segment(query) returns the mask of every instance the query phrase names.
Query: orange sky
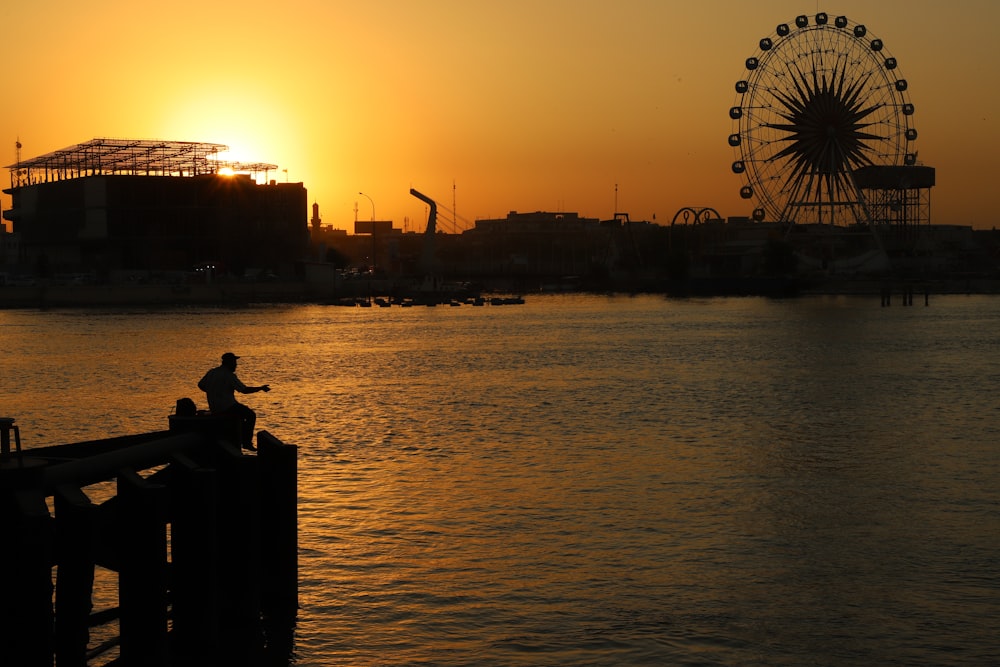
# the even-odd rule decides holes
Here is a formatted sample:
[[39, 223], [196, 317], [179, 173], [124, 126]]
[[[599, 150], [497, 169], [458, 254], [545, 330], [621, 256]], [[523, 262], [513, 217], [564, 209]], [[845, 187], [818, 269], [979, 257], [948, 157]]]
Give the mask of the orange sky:
[[748, 215], [754, 206], [738, 198], [740, 180], [729, 171], [734, 156], [727, 142], [735, 81], [744, 77], [743, 62], [779, 24], [820, 10], [865, 24], [898, 60], [914, 104], [920, 162], [937, 168], [937, 184], [932, 193], [932, 222], [993, 227], [1000, 217], [993, 192], [1000, 180], [1000, 83], [995, 32], [1000, 20], [1000, 4], [994, 0], [844, 0], [837, 2], [777, 0], [705, 0], [682, 3], [665, 0], [420, 0], [294, 0], [137, 3], [132, 0], [39, 0], [2, 4], [0, 22], [6, 60], [0, 106], [0, 166], [14, 163], [17, 138], [25, 159], [97, 137], [207, 141], [230, 145], [235, 158], [279, 164], [273, 178], [304, 183], [327, 224], [351, 230], [353, 218], [370, 219], [373, 200], [376, 216], [412, 230], [424, 227], [426, 207], [407, 193], [415, 187], [468, 219], [505, 216], [508, 211], [565, 210], [607, 219], [617, 210], [665, 223], [683, 206], [711, 206], [725, 216]]

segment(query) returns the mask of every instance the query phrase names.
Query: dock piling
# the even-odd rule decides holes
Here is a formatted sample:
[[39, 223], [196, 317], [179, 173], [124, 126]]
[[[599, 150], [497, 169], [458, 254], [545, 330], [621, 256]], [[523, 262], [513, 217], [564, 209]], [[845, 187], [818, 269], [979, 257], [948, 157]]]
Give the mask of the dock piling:
[[66, 484], [57, 488], [54, 494], [57, 577], [55, 603], [55, 647], [56, 661], [59, 667], [87, 667], [87, 650], [90, 637], [89, 628], [89, 619], [93, 606], [92, 602], [95, 560], [92, 536], [95, 532], [95, 516], [97, 508], [79, 487]]
[[269, 499], [261, 508], [260, 525], [261, 534], [268, 536], [261, 544], [262, 576], [262, 611], [266, 617], [294, 617], [298, 608], [298, 596], [297, 447], [283, 443], [265, 430], [258, 434], [258, 460], [260, 464], [260, 497]]
[[167, 490], [165, 486], [149, 483], [133, 470], [123, 469], [118, 472], [119, 549], [121, 560], [119, 583], [121, 643], [121, 658], [126, 664], [162, 667], [167, 666], [167, 593], [168, 587], [166, 521], [167, 517]]
[[0, 462], [0, 532], [3, 536], [0, 552], [0, 570], [4, 577], [0, 606], [0, 663], [25, 667], [51, 667], [53, 663], [53, 585], [51, 567], [53, 547], [53, 524], [39, 483], [41, 468], [25, 460], [22, 467], [7, 468]]
[[[163, 432], [32, 449], [30, 458], [0, 460], [0, 570], [6, 578], [0, 596], [0, 664], [27, 667], [82, 667], [117, 645], [116, 665], [161, 666], [203, 664], [255, 664], [265, 655], [291, 654], [297, 605], [297, 449], [261, 431], [258, 456], [243, 454], [221, 422], [216, 420]], [[95, 569], [98, 565], [117, 574], [117, 607], [95, 610]], [[118, 635], [90, 647], [90, 626], [118, 621]], [[98, 505], [84, 491], [94, 484], [104, 484], [113, 494]]]
[[215, 469], [202, 466], [188, 457], [180, 454], [174, 456], [172, 469], [171, 502], [172, 633], [173, 644], [178, 653], [186, 655], [195, 653], [218, 662], [219, 636], [219, 590], [217, 572], [220, 566], [217, 538], [219, 529], [218, 510], [218, 475]]

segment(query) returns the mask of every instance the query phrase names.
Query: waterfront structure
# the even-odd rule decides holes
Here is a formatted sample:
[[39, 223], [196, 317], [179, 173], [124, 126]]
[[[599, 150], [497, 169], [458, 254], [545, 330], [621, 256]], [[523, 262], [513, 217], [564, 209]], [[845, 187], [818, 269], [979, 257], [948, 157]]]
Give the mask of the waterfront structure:
[[794, 22], [778, 24], [773, 35], [759, 39], [757, 53], [746, 59], [744, 77], [735, 83], [736, 100], [729, 110], [733, 130], [727, 139], [735, 154], [730, 170], [741, 179], [740, 197], [755, 201], [754, 220], [785, 223], [786, 236], [806, 270], [839, 273], [882, 273], [894, 271], [896, 259], [915, 256], [926, 239], [921, 227], [929, 223], [929, 192], [935, 181], [934, 169], [919, 164], [915, 144], [918, 134], [913, 124], [915, 107], [909, 98], [909, 85], [883, 41], [872, 34], [864, 24], [851, 22], [846, 16], [823, 13], [796, 16]]
[[[298, 604], [297, 449], [265, 431], [258, 432], [258, 455], [242, 455], [235, 421], [223, 417], [198, 414], [191, 416], [171, 415], [167, 431], [70, 444], [11, 451], [6, 435], [14, 420], [2, 419], [0, 461], [0, 531], [8, 548], [0, 550], [0, 566], [9, 577], [0, 600], [0, 664], [21, 666], [84, 665], [118, 650], [118, 658], [105, 664], [139, 665], [252, 664], [268, 649], [280, 653], [291, 641]], [[109, 597], [98, 582], [98, 569], [117, 573], [117, 594]]]
[[405, 232], [387, 225], [370, 239], [367, 227], [355, 227], [355, 235], [336, 235], [326, 228], [314, 227], [314, 239], [322, 239], [323, 248], [333, 253], [344, 266], [361, 269], [372, 266], [369, 260], [373, 247], [377, 248], [379, 277], [392, 279], [435, 278], [450, 281], [465, 281], [486, 285], [518, 286], [525, 289], [537, 283], [579, 286], [584, 283], [606, 285], [608, 277], [641, 272], [648, 276], [662, 270], [668, 246], [668, 228], [645, 221], [632, 221], [624, 212], [609, 220], [582, 216], [575, 212], [553, 211], [511, 212], [504, 218], [476, 220], [473, 227], [459, 234], [440, 232]]
[[[276, 165], [225, 162], [217, 156], [229, 148], [220, 144], [170, 141], [97, 139], [8, 165], [12, 185], [3, 191], [12, 197], [12, 209], [3, 212], [4, 219], [12, 223], [19, 250], [17, 264], [26, 272], [41, 275], [83, 271], [103, 280], [116, 273], [137, 274], [148, 272], [192, 271], [199, 263], [215, 267], [215, 272], [242, 276], [245, 271], [286, 271], [305, 254], [308, 242], [306, 191], [302, 183], [279, 183], [265, 178]], [[265, 183], [256, 181], [263, 172]]]

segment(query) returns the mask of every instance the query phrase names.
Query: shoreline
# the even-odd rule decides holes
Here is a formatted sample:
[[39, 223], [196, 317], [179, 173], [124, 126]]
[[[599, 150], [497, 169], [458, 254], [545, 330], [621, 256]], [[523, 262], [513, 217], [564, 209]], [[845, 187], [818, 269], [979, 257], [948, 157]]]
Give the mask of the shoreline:
[[[338, 285], [291, 281], [265, 283], [240, 283], [205, 285], [72, 285], [0, 286], [0, 310], [25, 309], [145, 306], [150, 307], [195, 306], [236, 306], [260, 303], [313, 303], [334, 305], [348, 300], [391, 294], [391, 283], [383, 280], [381, 285]], [[921, 296], [942, 295], [1000, 295], [1000, 278], [945, 278], [922, 280], [898, 279], [847, 279], [744, 281], [738, 279], [694, 280], [676, 284], [649, 283], [641, 284], [616, 283], [569, 286], [561, 289], [527, 288], [527, 280], [515, 286], [508, 281], [483, 288], [482, 292], [488, 294], [568, 294], [579, 293], [662, 294], [668, 297], [764, 296], [790, 298], [809, 296], [851, 296], [892, 297], [904, 294]]]

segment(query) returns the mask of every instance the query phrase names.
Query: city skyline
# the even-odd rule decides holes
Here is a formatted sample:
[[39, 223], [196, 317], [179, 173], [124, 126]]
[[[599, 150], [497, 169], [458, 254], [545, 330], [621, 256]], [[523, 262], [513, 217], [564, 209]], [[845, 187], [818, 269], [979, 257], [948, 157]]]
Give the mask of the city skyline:
[[508, 211], [560, 210], [609, 219], [616, 211], [666, 224], [682, 206], [710, 206], [725, 216], [749, 215], [754, 205], [739, 198], [740, 181], [729, 169], [734, 153], [727, 143], [735, 82], [743, 76], [743, 62], [779, 24], [822, 11], [865, 24], [897, 59], [914, 105], [918, 159], [939, 174], [932, 195], [932, 223], [992, 228], [999, 217], [989, 196], [1000, 172], [991, 156], [1000, 148], [996, 114], [1000, 93], [986, 73], [997, 60], [990, 32], [1000, 15], [1000, 7], [986, 0], [966, 0], [943, 5], [929, 1], [831, 2], [768, 0], [752, 4], [723, 1], [687, 5], [643, 0], [618, 3], [512, 2], [501, 7], [437, 0], [417, 5], [395, 2], [350, 3], [297, 0], [279, 6], [256, 1], [200, 6], [188, 1], [146, 8], [115, 0], [87, 6], [57, 0], [0, 9], [8, 52], [15, 54], [7, 73], [7, 99], [0, 109], [0, 161], [15, 164], [17, 140], [25, 159], [98, 137], [218, 142], [230, 146], [232, 160], [277, 163], [269, 178], [304, 183], [327, 225], [349, 229], [352, 220], [376, 217], [418, 231], [426, 220], [425, 205], [408, 194], [415, 187], [467, 220], [504, 217]]

